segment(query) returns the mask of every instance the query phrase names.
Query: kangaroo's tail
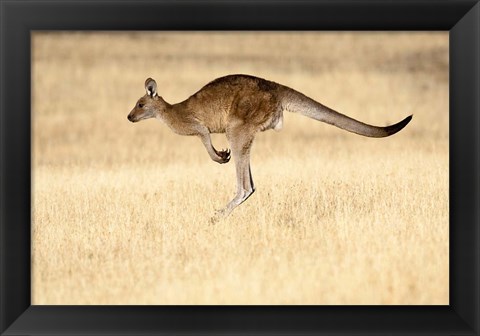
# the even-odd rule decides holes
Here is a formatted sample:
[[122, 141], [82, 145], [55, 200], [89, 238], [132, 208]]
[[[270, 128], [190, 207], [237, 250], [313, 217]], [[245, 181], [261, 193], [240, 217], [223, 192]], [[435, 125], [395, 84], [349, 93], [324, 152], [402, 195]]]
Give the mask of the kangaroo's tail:
[[412, 118], [412, 115], [397, 123], [389, 126], [384, 127], [369, 125], [349, 117], [325, 106], [295, 90], [285, 87], [285, 91], [284, 98], [282, 102], [283, 108], [289, 111], [302, 114], [313, 119], [327, 123], [348, 131], [357, 134], [369, 137], [377, 137], [375, 138], [386, 137], [395, 134], [406, 126]]

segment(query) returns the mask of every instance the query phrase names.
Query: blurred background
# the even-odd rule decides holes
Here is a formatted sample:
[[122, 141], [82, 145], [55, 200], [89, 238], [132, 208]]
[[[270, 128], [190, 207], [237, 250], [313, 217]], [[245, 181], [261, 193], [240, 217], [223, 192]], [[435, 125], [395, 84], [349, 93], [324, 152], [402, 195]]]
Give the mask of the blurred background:
[[[448, 32], [48, 32], [32, 33], [32, 135], [33, 143], [32, 304], [448, 304]], [[383, 126], [413, 114], [413, 121], [400, 133], [385, 139], [365, 138], [298, 115], [286, 113], [283, 131], [259, 133], [252, 148], [252, 174], [258, 191], [222, 222], [212, 226], [209, 220], [215, 209], [223, 208], [235, 192], [234, 162], [221, 166], [211, 160], [198, 138], [178, 136], [154, 119], [132, 124], [126, 118], [138, 99], [145, 94], [144, 81], [149, 76], [157, 81], [159, 94], [169, 103], [180, 103], [216, 77], [237, 73], [249, 74], [287, 85], [334, 109], [366, 123]], [[215, 148], [228, 147], [224, 135], [213, 135]]]

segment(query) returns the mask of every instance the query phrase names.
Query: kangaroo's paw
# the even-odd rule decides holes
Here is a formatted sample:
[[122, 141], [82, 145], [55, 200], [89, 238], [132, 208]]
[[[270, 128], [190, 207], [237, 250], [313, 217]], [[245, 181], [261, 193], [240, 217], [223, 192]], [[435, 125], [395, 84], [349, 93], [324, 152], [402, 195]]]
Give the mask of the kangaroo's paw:
[[226, 150], [217, 151], [216, 153], [218, 157], [217, 161], [216, 159], [215, 161], [221, 164], [223, 164], [229, 162], [231, 156], [231, 152], [230, 149], [226, 149]]

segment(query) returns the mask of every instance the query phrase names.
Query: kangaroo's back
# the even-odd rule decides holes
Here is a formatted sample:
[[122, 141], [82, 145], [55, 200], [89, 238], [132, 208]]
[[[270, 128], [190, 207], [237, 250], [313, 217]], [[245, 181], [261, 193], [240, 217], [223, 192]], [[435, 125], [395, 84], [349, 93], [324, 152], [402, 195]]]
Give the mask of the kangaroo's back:
[[274, 115], [279, 113], [281, 109], [281, 98], [279, 94], [283, 88], [280, 84], [257, 77], [248, 75], [238, 74], [221, 77], [211, 81], [190, 97], [187, 101], [188, 108], [210, 129], [212, 133], [223, 133], [228, 125], [235, 122], [249, 124], [255, 129], [257, 125], [260, 130], [264, 130], [272, 117]]

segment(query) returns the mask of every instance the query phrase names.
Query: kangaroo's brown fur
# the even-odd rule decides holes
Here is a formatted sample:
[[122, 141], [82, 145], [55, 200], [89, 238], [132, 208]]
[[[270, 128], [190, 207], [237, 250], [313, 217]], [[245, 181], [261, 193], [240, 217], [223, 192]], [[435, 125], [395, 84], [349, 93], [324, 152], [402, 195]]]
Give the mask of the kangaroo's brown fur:
[[[232, 210], [243, 202], [255, 191], [250, 168], [250, 151], [256, 133], [270, 129], [281, 130], [283, 122], [283, 112], [288, 111], [300, 113], [314, 119], [328, 123], [351, 132], [370, 137], [385, 137], [396, 133], [406, 126], [413, 116], [410, 116], [398, 123], [387, 127], [380, 127], [368, 125], [337, 112], [290, 88], [274, 82], [248, 75], [230, 75], [216, 79], [205, 86], [186, 100], [180, 103], [171, 105], [158, 95], [156, 82], [149, 77], [145, 83], [146, 94], [140, 98], [128, 117], [131, 123], [150, 118], [156, 118], [162, 121], [176, 133], [182, 135], [194, 135], [200, 138], [212, 160], [221, 163], [228, 163], [231, 152], [235, 160], [237, 180], [237, 194], [217, 215], [228, 215]], [[218, 151], [211, 143], [210, 133], [225, 133], [231, 149]]]

